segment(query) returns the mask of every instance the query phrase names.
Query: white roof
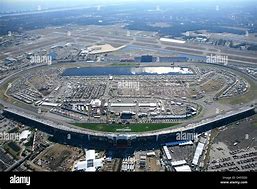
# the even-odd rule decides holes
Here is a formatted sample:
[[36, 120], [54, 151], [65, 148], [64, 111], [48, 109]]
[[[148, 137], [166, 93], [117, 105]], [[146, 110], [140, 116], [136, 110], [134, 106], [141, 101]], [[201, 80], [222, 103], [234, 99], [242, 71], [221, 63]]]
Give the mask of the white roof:
[[28, 137], [31, 133], [31, 131], [27, 130], [26, 130], [22, 131], [22, 132], [19, 136], [19, 138], [20, 140], [25, 139], [29, 138]]
[[101, 106], [101, 100], [99, 99], [92, 99], [90, 103], [92, 106]]
[[88, 169], [87, 167], [85, 171], [88, 172], [95, 172], [96, 170], [96, 168], [94, 167], [88, 167]]
[[81, 54], [85, 54], [89, 52], [87, 49], [81, 49]]
[[101, 103], [101, 100], [99, 99], [93, 99], [92, 98], [91, 103]]
[[169, 151], [167, 147], [168, 146], [163, 146], [164, 151], [166, 156], [168, 160], [171, 160], [171, 156]]
[[82, 161], [76, 162], [78, 163], [74, 166], [76, 170], [83, 170], [87, 168], [87, 161], [86, 160]]
[[145, 155], [150, 156], [155, 156], [156, 155], [154, 151], [153, 152], [149, 152]]
[[120, 113], [125, 114], [131, 114], [135, 115], [135, 113], [131, 111], [123, 111]]
[[[89, 54], [93, 54], [104, 53], [115, 51], [120, 49], [126, 46], [121, 46], [117, 48], [114, 48], [112, 45], [108, 44], [104, 44], [102, 45], [94, 45], [90, 47], [87, 48], [87, 49], [89, 52]], [[99, 20], [99, 22], [102, 22], [102, 20]]]
[[199, 158], [202, 153], [204, 146], [204, 144], [200, 142], [199, 142], [195, 152], [194, 157], [192, 162], [194, 165], [198, 165]]
[[44, 102], [40, 105], [45, 106], [50, 106], [55, 107], [59, 105], [58, 103]]
[[139, 103], [139, 107], [155, 107], [158, 105], [155, 103]]
[[93, 159], [94, 161], [95, 157], [95, 150], [87, 150], [86, 153], [86, 160], [88, 160]]
[[95, 159], [95, 150], [87, 150], [86, 153], [86, 160], [77, 162], [75, 166], [73, 167], [77, 170], [83, 170], [87, 172], [95, 172], [97, 167], [102, 167], [103, 165], [103, 158], [99, 159]]
[[167, 38], [160, 38], [160, 41], [167, 42], [177, 43], [184, 44], [185, 42], [186, 41], [173, 39]]
[[102, 167], [103, 165], [103, 158], [99, 159], [95, 159], [94, 164], [96, 168], [98, 167]]
[[178, 172], [191, 172], [191, 168], [187, 165], [181, 165], [183, 166], [179, 166], [175, 167], [175, 170]]
[[171, 162], [171, 165], [174, 166], [183, 165], [187, 163], [185, 160], [178, 160], [180, 161], [175, 161]]

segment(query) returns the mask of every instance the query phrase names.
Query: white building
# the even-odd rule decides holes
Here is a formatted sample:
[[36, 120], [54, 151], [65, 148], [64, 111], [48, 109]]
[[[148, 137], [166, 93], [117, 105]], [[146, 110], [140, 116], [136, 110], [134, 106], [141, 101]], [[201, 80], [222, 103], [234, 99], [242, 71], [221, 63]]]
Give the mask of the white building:
[[160, 41], [164, 42], [168, 42], [175, 43], [184, 44], [185, 42], [186, 41], [173, 39], [167, 38], [160, 38]]
[[199, 142], [196, 149], [193, 159], [192, 164], [197, 165], [198, 165], [198, 162], [200, 157], [202, 153], [204, 148], [204, 144], [200, 142]]
[[99, 99], [92, 99], [90, 103], [91, 106], [94, 107], [100, 107], [101, 105], [101, 100]]
[[183, 166], [179, 166], [175, 167], [176, 172], [191, 172], [191, 168], [187, 165], [181, 165]]
[[19, 139], [22, 140], [27, 140], [31, 133], [31, 131], [27, 130], [25, 130], [21, 132], [19, 136]]
[[95, 150], [87, 150], [86, 153], [86, 159], [82, 161], [77, 162], [74, 166], [74, 170], [77, 171], [84, 170], [82, 171], [89, 172], [95, 172], [97, 169], [98, 168], [103, 166], [103, 158], [97, 159], [96, 158]]

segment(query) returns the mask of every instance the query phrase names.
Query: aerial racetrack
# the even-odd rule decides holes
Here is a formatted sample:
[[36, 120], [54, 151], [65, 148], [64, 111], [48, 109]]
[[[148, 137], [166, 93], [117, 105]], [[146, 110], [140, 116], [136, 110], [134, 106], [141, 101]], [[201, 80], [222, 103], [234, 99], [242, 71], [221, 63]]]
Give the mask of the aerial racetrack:
[[254, 92], [256, 89], [256, 83], [252, 78], [236, 70], [221, 65], [198, 63], [181, 63], [175, 66], [168, 63], [160, 65], [156, 64], [146, 64], [142, 63], [136, 66], [127, 64], [125, 66], [119, 63], [113, 64], [88, 64], [67, 63], [63, 64], [56, 64], [45, 66], [40, 66], [19, 72], [9, 77], [5, 80], [1, 82], [1, 100], [6, 107], [18, 107], [44, 118], [65, 124], [77, 129], [86, 130], [91, 130], [95, 132], [112, 133], [125, 133], [129, 134], [138, 133], [151, 133], [158, 132], [162, 130], [173, 130], [209, 118], [224, 114], [236, 108], [240, 107], [240, 103], [249, 104], [255, 100]]

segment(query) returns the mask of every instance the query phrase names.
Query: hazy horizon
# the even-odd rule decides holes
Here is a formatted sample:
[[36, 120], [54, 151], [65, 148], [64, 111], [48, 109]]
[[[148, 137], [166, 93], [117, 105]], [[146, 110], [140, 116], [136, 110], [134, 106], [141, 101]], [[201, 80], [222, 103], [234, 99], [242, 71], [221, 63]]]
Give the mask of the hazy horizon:
[[106, 5], [123, 3], [121, 4], [130, 3], [136, 3], [141, 4], [146, 3], [159, 5], [165, 3], [165, 4], [170, 3], [168, 4], [177, 3], [199, 3], [202, 5], [215, 4], [224, 5], [232, 3], [230, 2], [237, 3], [243, 3], [245, 4], [250, 2], [251, 3], [257, 3], [256, 0], [205, 0], [204, 2], [200, 0], [159, 0], [161, 1], [150, 0], [97, 0], [92, 1], [86, 0], [75, 0], [71, 1], [67, 0], [1, 0], [0, 5], [0, 11], [3, 12], [27, 11], [32, 11], [48, 9], [63, 8], [83, 6], [89, 6]]

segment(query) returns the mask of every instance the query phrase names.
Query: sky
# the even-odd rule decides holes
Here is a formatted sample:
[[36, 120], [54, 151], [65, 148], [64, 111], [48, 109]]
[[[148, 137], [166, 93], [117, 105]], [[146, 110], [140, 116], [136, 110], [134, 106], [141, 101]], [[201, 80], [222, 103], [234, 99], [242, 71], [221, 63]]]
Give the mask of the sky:
[[177, 2], [186, 3], [198, 2], [202, 3], [207, 4], [210, 2], [214, 3], [215, 2], [220, 3], [233, 2], [237, 2], [241, 1], [242, 2], [249, 1], [256, 2], [257, 4], [257, 0], [0, 0], [0, 10], [1, 12], [6, 11], [6, 12], [11, 11], [19, 11], [38, 10], [51, 8], [66, 7], [82, 6], [103, 5], [109, 4], [126, 3], [138, 3], [136, 2], [145, 3], [154, 3], [159, 4], [163, 2], [167, 2], [171, 3], [174, 2], [179, 3]]

